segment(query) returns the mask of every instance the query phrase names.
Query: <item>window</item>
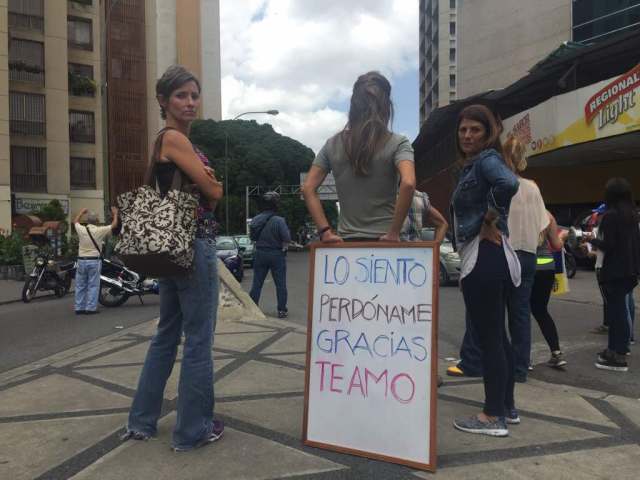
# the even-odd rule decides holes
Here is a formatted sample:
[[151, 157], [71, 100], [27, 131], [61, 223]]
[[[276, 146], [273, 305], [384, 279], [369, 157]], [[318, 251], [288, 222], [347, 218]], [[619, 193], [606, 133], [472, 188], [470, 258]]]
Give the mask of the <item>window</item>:
[[11, 146], [10, 154], [11, 172], [11, 190], [19, 192], [47, 192], [46, 156], [46, 148], [33, 147]]
[[71, 95], [80, 96], [87, 96], [94, 97], [97, 87], [93, 74], [93, 66], [89, 65], [78, 64], [70, 63], [68, 72], [69, 82], [69, 91]]
[[93, 41], [92, 24], [90, 19], [75, 17], [68, 17], [68, 44], [70, 48], [76, 48], [86, 50], [93, 50]]
[[9, 0], [8, 7], [8, 23], [9, 27], [37, 30], [44, 33], [44, 0]]
[[140, 63], [137, 59], [127, 58], [113, 58], [111, 62], [112, 74], [113, 78], [124, 80], [129, 80], [136, 81], [144, 79], [142, 69], [145, 65]]
[[96, 189], [96, 177], [95, 158], [71, 157], [70, 160], [70, 181], [71, 189]]
[[70, 135], [70, 141], [80, 143], [95, 143], [95, 126], [94, 113], [92, 112], [71, 110], [69, 113], [69, 119], [70, 123], [69, 127]]
[[9, 80], [32, 82], [40, 84], [44, 84], [44, 43], [14, 38], [10, 38], [9, 43]]
[[624, 32], [631, 28], [640, 26], [640, 0], [597, 1], [593, 0], [573, 0], [572, 19], [573, 40], [578, 42], [591, 43], [603, 40], [614, 34]]
[[451, 63], [455, 63], [456, 59], [456, 49], [454, 48], [450, 48], [449, 53], [449, 60]]
[[456, 0], [450, 0], [450, 9], [454, 10], [456, 7]]
[[450, 80], [449, 85], [450, 83], [450, 88], [452, 88], [452, 89], [456, 87], [456, 75], [454, 74], [450, 74]]
[[450, 35], [455, 35], [456, 33], [456, 23], [454, 22], [450, 22]]
[[45, 100], [45, 95], [30, 94], [18, 92], [10, 92], [9, 112], [10, 122], [10, 134], [15, 135], [23, 135], [44, 136], [46, 131]]

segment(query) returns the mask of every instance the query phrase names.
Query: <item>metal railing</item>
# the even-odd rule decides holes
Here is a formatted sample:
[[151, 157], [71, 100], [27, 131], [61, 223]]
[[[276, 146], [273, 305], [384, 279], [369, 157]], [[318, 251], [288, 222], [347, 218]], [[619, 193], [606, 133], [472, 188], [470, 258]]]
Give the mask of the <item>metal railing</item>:
[[8, 14], [8, 26], [11, 28], [18, 28], [22, 29], [35, 30], [40, 32], [44, 32], [44, 17], [37, 16], [10, 12]]
[[19, 120], [11, 119], [9, 123], [10, 123], [10, 135], [35, 136], [45, 136], [46, 132], [46, 122], [37, 121]]

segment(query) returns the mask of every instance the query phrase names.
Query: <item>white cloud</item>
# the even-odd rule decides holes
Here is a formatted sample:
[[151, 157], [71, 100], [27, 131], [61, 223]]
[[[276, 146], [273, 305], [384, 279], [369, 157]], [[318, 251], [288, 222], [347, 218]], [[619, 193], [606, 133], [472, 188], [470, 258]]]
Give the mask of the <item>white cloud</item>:
[[346, 113], [329, 106], [344, 103], [349, 97], [353, 83], [359, 74], [372, 70], [378, 70], [392, 78], [416, 68], [418, 44], [418, 0], [221, 0], [222, 98], [222, 118], [231, 118], [241, 112], [276, 108], [282, 112], [278, 117], [253, 117], [258, 121], [268, 121], [279, 132], [301, 141], [317, 151], [328, 137], [342, 128], [346, 121]]

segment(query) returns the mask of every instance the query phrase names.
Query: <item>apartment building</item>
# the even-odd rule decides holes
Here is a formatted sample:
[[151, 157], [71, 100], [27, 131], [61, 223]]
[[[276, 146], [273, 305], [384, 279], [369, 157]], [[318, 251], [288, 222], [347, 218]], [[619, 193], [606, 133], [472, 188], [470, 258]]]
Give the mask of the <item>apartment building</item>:
[[457, 33], [458, 28], [457, 17], [458, 0], [420, 0], [419, 11], [419, 23], [420, 112], [420, 123], [422, 124], [434, 109], [448, 104], [457, 97], [457, 58], [458, 54]]
[[640, 0], [548, 0], [535, 2], [527, 0], [458, 0], [459, 41], [458, 75], [459, 97], [463, 98], [492, 89], [504, 88], [526, 75], [533, 66], [565, 42], [573, 42], [585, 45], [591, 45], [640, 27]]
[[201, 77], [204, 89], [203, 116], [220, 120], [219, 0], [0, 0], [0, 35], [6, 35], [7, 43], [0, 42], [0, 230], [10, 232], [13, 216], [32, 212], [53, 199], [58, 199], [70, 218], [81, 208], [85, 207], [103, 214], [117, 194], [140, 185], [147, 165], [150, 143], [162, 125], [155, 96], [155, 83], [166, 67], [174, 63], [184, 64]]
[[99, 38], [101, 34], [97, 8], [91, 0], [10, 0], [0, 7], [0, 29], [8, 42], [1, 42], [0, 53], [0, 96], [5, 97], [0, 106], [0, 150], [0, 229], [10, 230], [12, 215], [31, 212], [52, 199], [58, 199], [68, 213], [78, 204], [99, 211], [103, 211], [103, 161], [101, 112], [102, 94], [95, 79], [100, 77], [102, 61]]
[[[529, 166], [525, 174], [537, 182], [548, 205], [563, 222], [569, 223], [584, 210], [588, 210], [600, 201], [606, 178], [623, 175], [633, 183], [635, 196], [640, 195], [640, 171], [638, 160], [640, 141], [640, 113], [637, 100], [640, 90], [638, 83], [640, 36], [640, 0], [547, 0], [539, 2], [524, 0], [458, 0], [457, 103], [442, 108], [427, 119], [414, 143], [418, 188], [426, 189], [437, 207], [446, 209], [457, 173], [457, 155], [455, 149], [455, 121], [460, 110], [471, 103], [486, 103], [501, 115], [505, 131], [517, 136], [526, 146]], [[571, 188], [566, 188], [566, 178], [571, 178]]]

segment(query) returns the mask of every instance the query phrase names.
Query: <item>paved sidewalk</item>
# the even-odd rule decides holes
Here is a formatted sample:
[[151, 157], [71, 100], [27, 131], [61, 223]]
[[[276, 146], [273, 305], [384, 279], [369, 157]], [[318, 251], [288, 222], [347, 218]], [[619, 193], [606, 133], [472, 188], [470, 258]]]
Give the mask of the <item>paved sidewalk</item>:
[[[302, 425], [305, 353], [305, 330], [296, 324], [270, 319], [259, 321], [219, 321], [214, 346], [216, 412], [227, 424], [225, 436], [220, 442], [189, 453], [176, 454], [169, 450], [171, 429], [174, 423], [178, 367], [169, 380], [158, 438], [147, 442], [121, 442], [118, 437], [122, 430], [155, 321], [148, 322], [0, 375], [0, 478], [5, 479], [206, 479], [279, 479], [284, 477], [302, 480], [351, 479], [408, 479], [429, 478], [434, 475], [400, 466], [304, 447], [300, 440]], [[439, 479], [577, 479], [634, 478], [640, 468], [640, 401], [532, 380], [516, 388], [523, 424], [510, 428], [511, 436], [505, 440], [474, 436], [455, 431], [451, 424], [454, 416], [476, 412], [482, 395], [482, 383], [476, 379], [447, 380], [439, 391], [438, 424]], [[443, 372], [447, 365], [443, 360], [440, 367]]]
[[[21, 301], [22, 292], [24, 285], [24, 281], [6, 280], [0, 280], [0, 305], [3, 304]], [[38, 292], [38, 296], [41, 296], [49, 292]]]

